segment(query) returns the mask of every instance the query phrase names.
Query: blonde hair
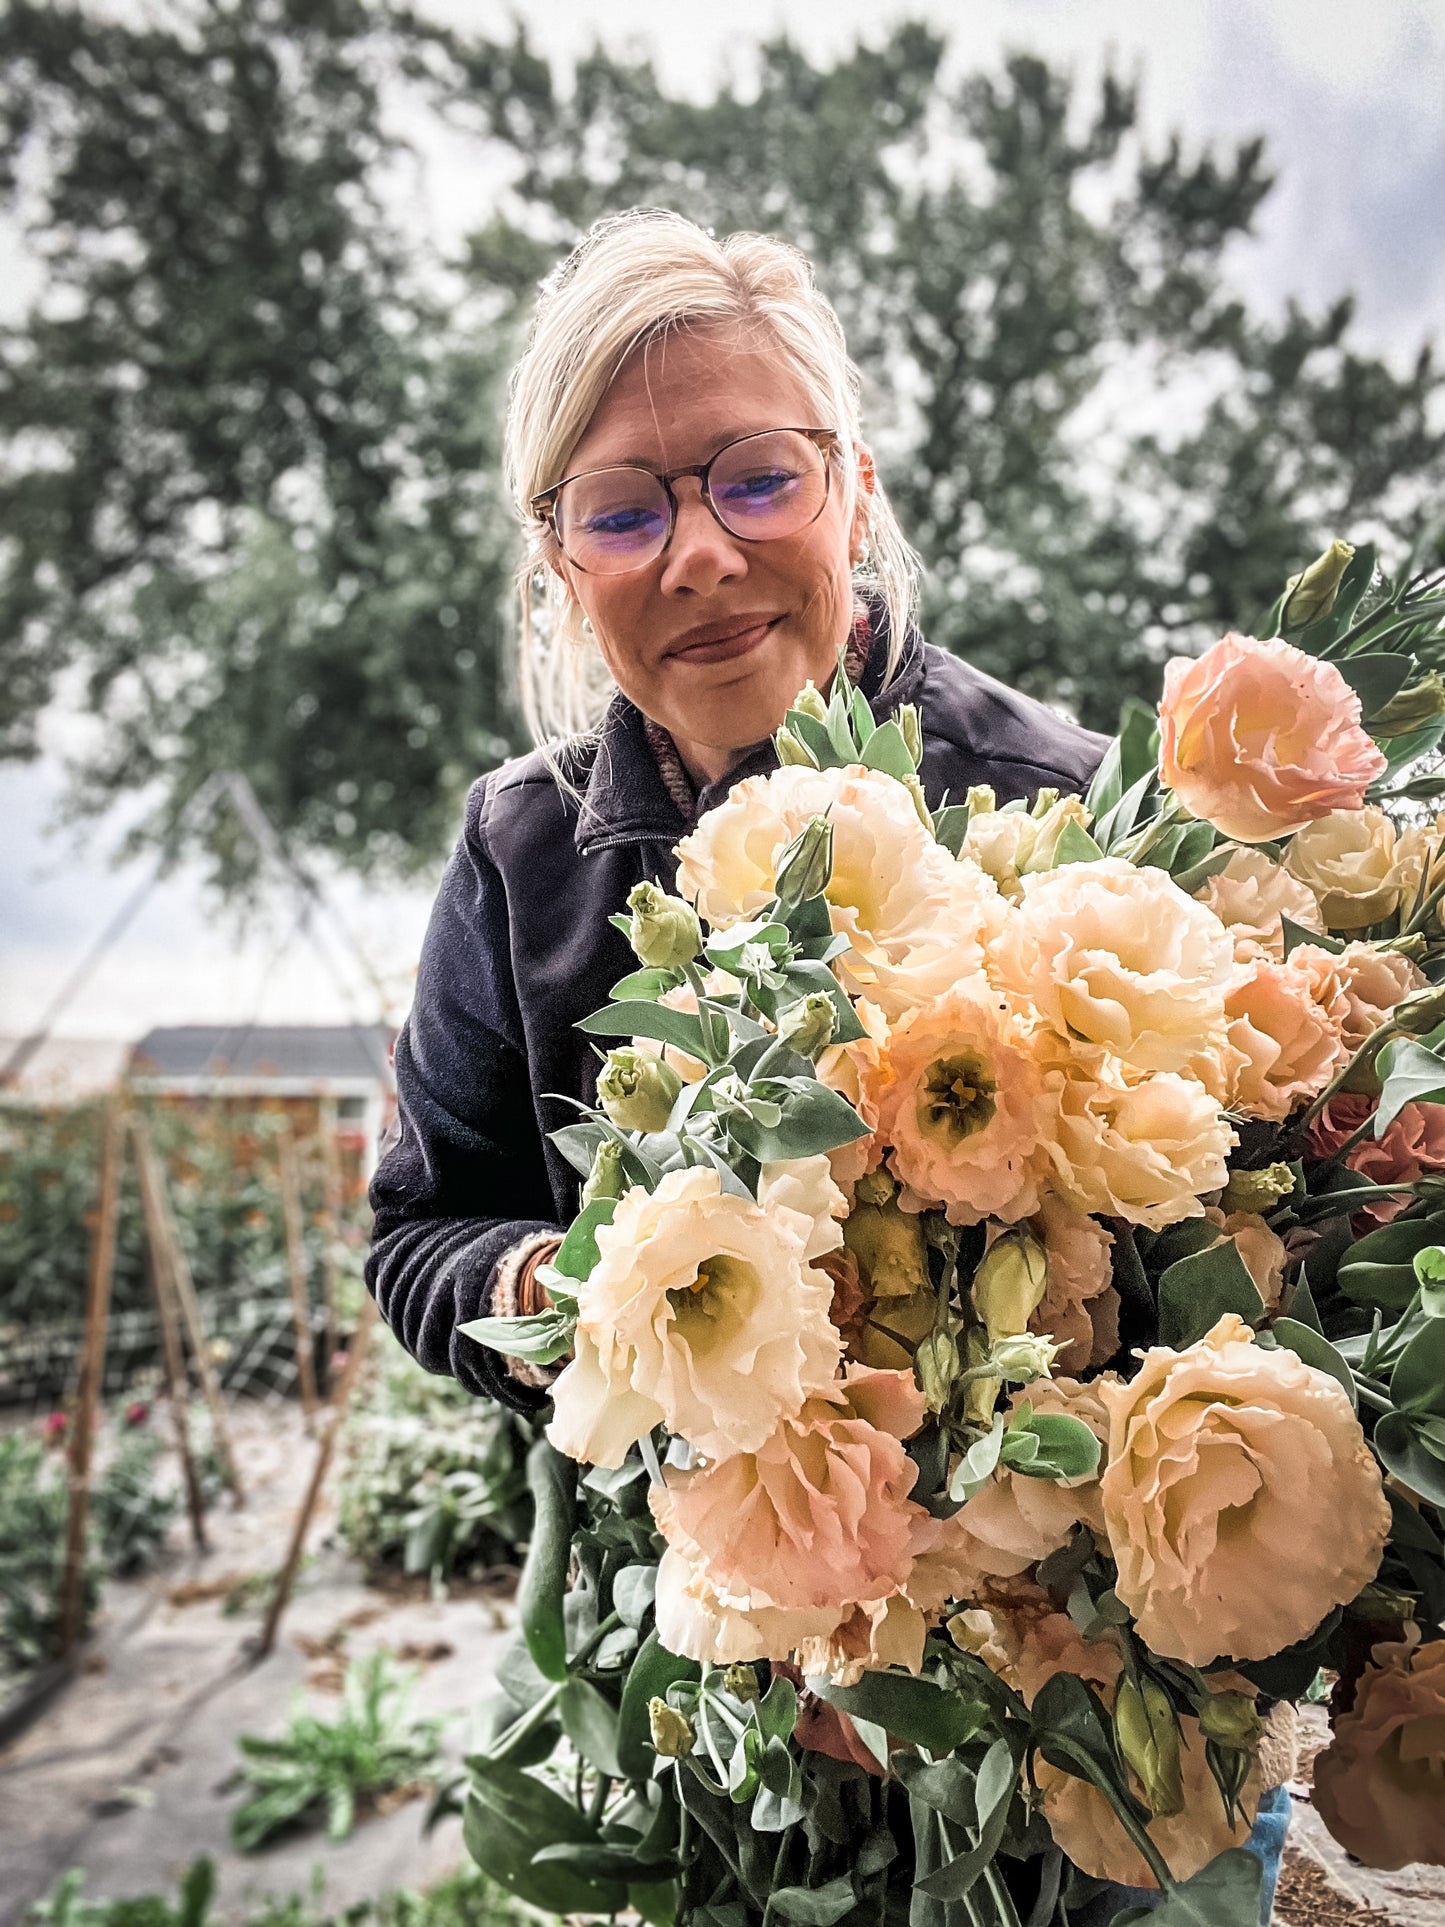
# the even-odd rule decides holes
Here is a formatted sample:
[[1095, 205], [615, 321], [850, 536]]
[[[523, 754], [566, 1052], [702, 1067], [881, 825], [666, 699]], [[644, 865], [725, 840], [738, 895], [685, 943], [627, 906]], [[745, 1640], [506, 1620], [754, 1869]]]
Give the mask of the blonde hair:
[[[535, 742], [594, 732], [613, 686], [597, 648], [587, 646], [580, 611], [549, 561], [557, 551], [551, 529], [530, 509], [533, 498], [563, 479], [568, 459], [607, 388], [631, 352], [678, 327], [704, 322], [762, 327], [807, 391], [821, 427], [834, 428], [845, 456], [845, 514], [851, 520], [859, 482], [853, 446], [861, 439], [860, 382], [835, 311], [816, 286], [810, 264], [799, 250], [773, 237], [743, 232], [719, 239], [670, 210], [642, 208], [603, 218], [543, 285], [525, 349], [511, 379], [505, 452], [507, 482], [527, 532], [527, 550], [517, 576], [520, 605], [519, 694]], [[885, 681], [896, 665], [915, 600], [918, 561], [904, 538], [880, 483], [869, 499], [866, 561], [854, 576], [857, 604], [871, 591], [887, 608], [890, 650]]]

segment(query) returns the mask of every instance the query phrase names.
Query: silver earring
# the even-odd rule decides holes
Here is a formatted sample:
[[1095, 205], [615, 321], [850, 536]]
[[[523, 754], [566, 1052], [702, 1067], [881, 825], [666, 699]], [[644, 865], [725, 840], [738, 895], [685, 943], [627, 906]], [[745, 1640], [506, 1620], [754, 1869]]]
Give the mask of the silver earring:
[[580, 632], [585, 640], [590, 641], [595, 640], [595, 632], [590, 617], [584, 615], [580, 625]]
[[865, 541], [859, 553], [852, 566], [855, 573], [861, 573], [867, 569], [871, 561], [871, 549], [869, 544]]

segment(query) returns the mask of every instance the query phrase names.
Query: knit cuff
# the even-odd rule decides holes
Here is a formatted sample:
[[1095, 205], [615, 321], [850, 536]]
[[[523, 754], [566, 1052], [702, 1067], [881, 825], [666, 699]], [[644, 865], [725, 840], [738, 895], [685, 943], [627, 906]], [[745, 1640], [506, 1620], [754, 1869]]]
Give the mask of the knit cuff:
[[1298, 1777], [1300, 1750], [1300, 1730], [1297, 1708], [1289, 1701], [1279, 1701], [1264, 1715], [1264, 1725], [1259, 1747], [1260, 1785], [1266, 1789], [1287, 1785]]
[[[502, 1318], [514, 1318], [525, 1315], [520, 1302], [520, 1289], [522, 1277], [529, 1260], [548, 1250], [555, 1250], [559, 1241], [556, 1232], [532, 1233], [510, 1247], [498, 1261], [495, 1268], [490, 1307], [491, 1315]], [[501, 1353], [511, 1377], [521, 1384], [540, 1390], [547, 1390], [561, 1371], [561, 1365], [541, 1366]]]

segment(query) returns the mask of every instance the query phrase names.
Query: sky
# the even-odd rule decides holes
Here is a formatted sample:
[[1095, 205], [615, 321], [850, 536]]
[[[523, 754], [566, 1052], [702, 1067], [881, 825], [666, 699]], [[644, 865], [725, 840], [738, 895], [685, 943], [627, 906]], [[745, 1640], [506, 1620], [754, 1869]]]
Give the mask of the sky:
[[[663, 8], [648, 0], [531, 0], [525, 11], [532, 44], [566, 61], [600, 38], [614, 50], [648, 53], [669, 85], [701, 96], [725, 73], [747, 81], [749, 46], [785, 27], [815, 60], [879, 38], [903, 18], [923, 18], [950, 35], [950, 60], [960, 69], [991, 65], [1018, 46], [1067, 63], [1085, 83], [1107, 63], [1142, 82], [1146, 128], [1156, 138], [1177, 127], [1193, 143], [1265, 134], [1279, 185], [1265, 206], [1257, 239], [1237, 249], [1230, 268], [1251, 303], [1276, 312], [1290, 296], [1316, 308], [1349, 289], [1357, 294], [1362, 343], [1403, 362], [1445, 318], [1445, 7], [1436, 0], [996, 0], [729, 0], [727, 7]], [[186, 869], [163, 881], [57, 1024], [62, 1036], [136, 1037], [156, 1023], [323, 1023], [375, 1018], [379, 998], [334, 933], [324, 950], [281, 902], [261, 925], [241, 930], [209, 900], [196, 872]], [[53, 828], [63, 788], [63, 750], [83, 721], [60, 710], [46, 724], [47, 753], [31, 765], [0, 767], [0, 1035], [29, 1031], [102, 929], [146, 875], [146, 865], [112, 860], [128, 815], [124, 808], [76, 833]], [[403, 1015], [436, 876], [399, 890], [338, 878], [329, 885], [336, 916], [384, 982], [387, 1016]], [[446, 241], [484, 216], [488, 186], [444, 139], [426, 139], [426, 156], [404, 184], [413, 215]], [[455, 24], [504, 33], [514, 10], [483, 0], [427, 0], [428, 11]], [[14, 305], [34, 283], [18, 236], [0, 231], [0, 283]]]

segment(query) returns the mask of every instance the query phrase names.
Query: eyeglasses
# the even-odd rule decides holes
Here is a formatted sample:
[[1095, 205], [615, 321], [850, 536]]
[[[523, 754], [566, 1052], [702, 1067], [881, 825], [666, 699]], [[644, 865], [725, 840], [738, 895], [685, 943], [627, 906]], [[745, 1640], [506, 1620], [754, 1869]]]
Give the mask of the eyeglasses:
[[566, 558], [586, 574], [618, 576], [644, 567], [666, 551], [675, 527], [678, 506], [673, 484], [683, 477], [698, 477], [702, 499], [721, 527], [742, 540], [761, 542], [794, 535], [819, 518], [828, 497], [832, 454], [839, 441], [835, 431], [820, 429], [776, 429], [747, 435], [723, 446], [705, 463], [660, 474], [636, 465], [601, 468], [575, 475], [533, 498], [531, 509], [550, 526]]

